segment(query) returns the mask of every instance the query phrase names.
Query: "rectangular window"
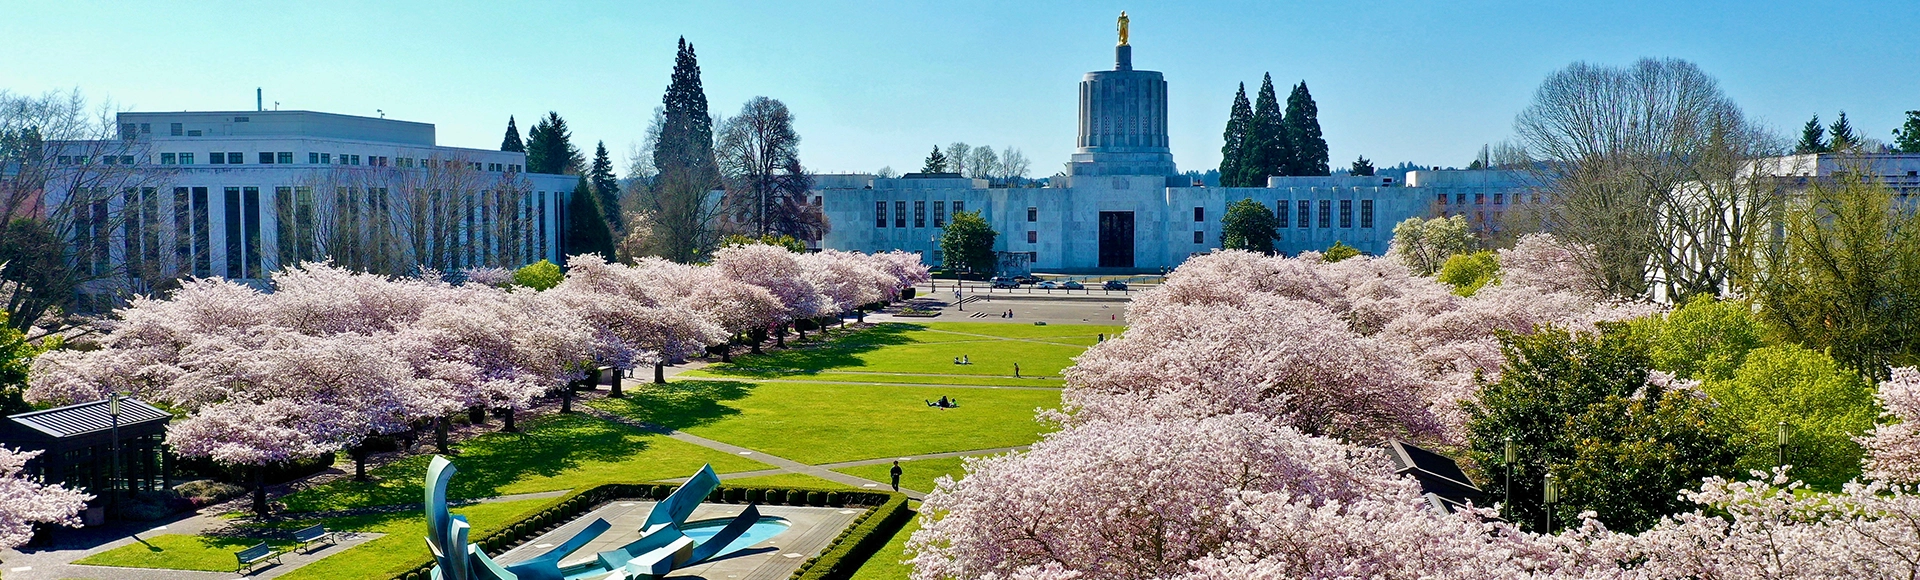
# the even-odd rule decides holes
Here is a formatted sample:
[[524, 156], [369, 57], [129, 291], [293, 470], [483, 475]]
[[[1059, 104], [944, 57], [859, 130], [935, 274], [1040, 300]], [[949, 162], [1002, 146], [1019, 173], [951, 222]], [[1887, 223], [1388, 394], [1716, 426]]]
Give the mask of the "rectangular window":
[[186, 132], [188, 137], [199, 137], [203, 135], [203, 130], [190, 130]]
[[1484, 205], [1486, 200], [1486, 195], [1483, 193], [1475, 193], [1474, 196], [1474, 201], [1475, 205]]
[[134, 157], [130, 155], [121, 155], [120, 158], [120, 163], [123, 165], [130, 165], [134, 164]]
[[161, 164], [166, 165], [172, 165], [177, 164], [177, 156], [173, 153], [161, 153]]
[[1455, 195], [1455, 205], [1466, 205], [1466, 193], [1460, 193]]
[[1374, 200], [1368, 200], [1361, 200], [1361, 228], [1374, 228]]
[[151, 134], [151, 128], [150, 123], [140, 123], [139, 125], [141, 134]]
[[1205, 231], [1193, 231], [1193, 242], [1196, 244], [1205, 244], [1204, 237]]
[[118, 157], [114, 155], [107, 155], [102, 157], [102, 163], [105, 165], [114, 165], [118, 163]]
[[190, 190], [186, 187], [175, 187], [173, 194], [173, 211], [174, 271], [183, 271], [190, 267], [192, 252], [192, 240]]
[[1529, 202], [1533, 204], [1541, 203], [1541, 198], [1540, 194], [1534, 193], [1536, 194], [1531, 194]]
[[291, 152], [280, 152], [276, 154], [277, 163], [282, 164], [290, 164], [294, 163], [294, 154]]
[[875, 228], [885, 228], [887, 225], [887, 201], [876, 201]]
[[170, 136], [183, 136], [183, 123], [170, 123]]
[[1037, 222], [1037, 207], [1028, 207], [1027, 210], [1027, 218], [1026, 218], [1028, 222]]
[[191, 165], [195, 163], [195, 153], [179, 153], [179, 163], [182, 165]]
[[121, 138], [125, 140], [131, 140], [137, 138], [137, 125], [132, 123], [121, 124], [120, 133]]
[[[933, 227], [937, 228], [944, 227], [946, 219], [946, 200], [933, 201]], [[819, 196], [814, 199], [818, 200]]]
[[240, 152], [229, 152], [227, 155], [227, 164], [244, 164], [244, 154]]
[[894, 219], [895, 223], [894, 227], [899, 228], [903, 228], [907, 227], [907, 202], [903, 200], [894, 201]]
[[245, 247], [243, 251], [244, 274], [250, 278], [264, 278], [261, 268], [262, 255], [259, 248], [261, 239], [260, 228], [260, 192], [258, 187], [244, 187], [242, 195], [243, 208], [242, 212]]
[[1204, 222], [1204, 207], [1193, 207], [1193, 221], [1198, 222]]
[[914, 228], [922, 228], [926, 227], [926, 202], [923, 200], [916, 200], [913, 205], [914, 211]]
[[1306, 228], [1310, 227], [1311, 213], [1311, 202], [1307, 200], [1299, 200], [1297, 203], [1298, 214], [1297, 227], [1302, 228]]
[[1352, 200], [1340, 200], [1340, 228], [1353, 228], [1353, 217], [1352, 213], [1353, 207]]
[[276, 159], [274, 153], [270, 152], [258, 152], [259, 164], [274, 164]]
[[956, 214], [960, 213], [964, 211], [964, 201], [952, 201], [952, 211]]
[[544, 259], [547, 255], [547, 227], [546, 218], [548, 201], [546, 192], [540, 192], [538, 211], [536, 217], [538, 225], [538, 239], [537, 243], [540, 256]]
[[1331, 227], [1331, 200], [1319, 200], [1318, 215], [1318, 227], [1323, 228], [1327, 228]]
[[1504, 193], [1495, 193], [1493, 196], [1493, 201], [1494, 205], [1504, 205]]
[[221, 152], [210, 152], [209, 157], [211, 164], [224, 164], [226, 159], [226, 154]]
[[195, 276], [204, 277], [212, 276], [210, 248], [210, 230], [209, 187], [192, 187], [192, 265]]
[[1280, 200], [1276, 205], [1275, 209], [1276, 223], [1276, 228], [1285, 228], [1289, 227], [1290, 203], [1285, 200]]
[[1037, 243], [1037, 231], [1030, 230], [1026, 232], [1027, 243], [1032, 244]]
[[230, 279], [244, 279], [242, 235], [241, 187], [225, 187], [223, 211], [225, 238], [225, 276]]
[[307, 164], [316, 164], [320, 163], [320, 154], [316, 152], [309, 152]]
[[1444, 193], [1438, 193], [1436, 203], [1440, 205], [1446, 205], [1448, 200], [1448, 195]]
[[319, 164], [333, 164], [333, 159], [331, 153], [319, 153]]
[[349, 164], [357, 166], [361, 164], [361, 155], [351, 155], [351, 160]]

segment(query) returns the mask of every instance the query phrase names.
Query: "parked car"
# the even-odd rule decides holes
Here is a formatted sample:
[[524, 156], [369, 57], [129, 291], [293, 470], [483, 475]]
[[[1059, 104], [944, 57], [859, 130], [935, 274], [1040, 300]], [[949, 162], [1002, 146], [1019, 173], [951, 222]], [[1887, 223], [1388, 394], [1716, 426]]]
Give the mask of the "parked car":
[[1059, 288], [1058, 284], [1050, 280], [1039, 282], [1034, 288], [1043, 289], [1054, 289]]
[[1125, 291], [1129, 288], [1126, 283], [1115, 280], [1109, 280], [1102, 285], [1103, 289], [1111, 291], [1114, 290]]
[[1039, 277], [1028, 274], [1030, 275], [1026, 275], [1016, 276], [1015, 279], [1019, 284], [1036, 284], [1042, 281]]
[[991, 279], [991, 287], [996, 289], [1003, 288], [1009, 289], [1018, 288], [1019, 282], [1013, 278], [1000, 276]]
[[1079, 282], [1070, 280], [1061, 285], [1062, 288], [1069, 290], [1083, 290], [1084, 286]]

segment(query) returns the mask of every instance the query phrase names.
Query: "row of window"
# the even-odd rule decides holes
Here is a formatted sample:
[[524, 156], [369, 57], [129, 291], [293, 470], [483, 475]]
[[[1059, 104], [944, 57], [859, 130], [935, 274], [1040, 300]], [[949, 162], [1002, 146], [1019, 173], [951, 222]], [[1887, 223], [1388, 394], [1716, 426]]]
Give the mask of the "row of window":
[[[1467, 196], [1465, 192], [1452, 195], [1454, 205], [1467, 205]], [[1484, 193], [1474, 193], [1473, 205], [1486, 205], [1488, 195]], [[1505, 205], [1507, 195], [1503, 193], [1493, 193], [1492, 198], [1493, 205]], [[1437, 193], [1435, 198], [1438, 204], [1445, 205], [1449, 204], [1449, 193]], [[1517, 204], [1526, 202], [1519, 193], [1514, 193], [1512, 201]], [[1540, 195], [1536, 193], [1531, 195], [1531, 203], [1540, 203]]]
[[[344, 165], [363, 166], [363, 157], [357, 154], [309, 152], [307, 163], [315, 165]], [[376, 167], [427, 168], [432, 166], [432, 159], [400, 158], [396, 159], [384, 156], [365, 156], [364, 165]], [[242, 152], [209, 152], [208, 164], [221, 165], [234, 165], [245, 164], [246, 158]], [[291, 164], [295, 162], [293, 152], [258, 152], [257, 164]], [[196, 154], [187, 152], [161, 153], [161, 165], [196, 165]], [[498, 172], [521, 172], [522, 166], [517, 164], [466, 162], [471, 169]], [[121, 164], [133, 164], [133, 156], [120, 156]], [[76, 156], [71, 163], [85, 164], [88, 158], [83, 156]], [[448, 160], [443, 162], [445, 167], [450, 168], [461, 162]], [[70, 164], [69, 157], [62, 156], [61, 164]], [[107, 156], [106, 164], [113, 164], [112, 156]]]
[[[923, 200], [912, 201], [912, 227], [919, 228], [927, 227], [928, 209], [928, 202]], [[893, 201], [893, 228], [908, 228], [908, 201]], [[932, 206], [932, 227], [939, 228], [946, 226], [948, 201], [933, 201]], [[888, 228], [888, 201], [876, 201], [875, 228]], [[964, 201], [951, 201], [952, 213], [964, 212]]]
[[72, 155], [56, 156], [56, 164], [61, 165], [85, 165], [97, 162], [103, 165], [135, 165], [135, 157], [131, 155], [103, 155], [99, 156], [83, 155], [76, 156]]

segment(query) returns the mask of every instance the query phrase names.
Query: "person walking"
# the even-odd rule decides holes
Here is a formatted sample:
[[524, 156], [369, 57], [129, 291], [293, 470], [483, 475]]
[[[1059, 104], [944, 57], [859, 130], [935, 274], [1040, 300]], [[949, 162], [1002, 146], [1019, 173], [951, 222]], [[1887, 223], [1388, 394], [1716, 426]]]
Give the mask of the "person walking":
[[1014, 374], [1013, 372], [1015, 378], [1020, 378], [1020, 374], [1019, 365], [1016, 363], [1014, 363], [1013, 368]]
[[900, 491], [900, 479], [903, 471], [898, 460], [894, 461], [890, 470], [891, 482], [892, 489], [896, 492]]

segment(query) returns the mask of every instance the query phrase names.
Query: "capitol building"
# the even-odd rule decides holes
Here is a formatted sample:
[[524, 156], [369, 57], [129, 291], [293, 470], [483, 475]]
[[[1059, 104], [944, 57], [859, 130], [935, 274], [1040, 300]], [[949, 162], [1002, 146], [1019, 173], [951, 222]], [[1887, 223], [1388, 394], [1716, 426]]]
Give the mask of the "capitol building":
[[1287, 254], [1324, 250], [1339, 241], [1372, 255], [1386, 252], [1394, 225], [1407, 218], [1463, 213], [1482, 222], [1496, 222], [1509, 201], [1520, 204], [1520, 196], [1498, 195], [1499, 205], [1488, 205], [1490, 191], [1507, 192], [1516, 187], [1510, 176], [1479, 175], [1456, 188], [1451, 174], [1504, 174], [1509, 172], [1413, 172], [1407, 181], [1423, 176], [1426, 187], [1408, 187], [1387, 176], [1270, 177], [1266, 187], [1206, 187], [1179, 173], [1168, 143], [1169, 86], [1160, 72], [1134, 69], [1131, 47], [1124, 37], [1116, 48], [1114, 69], [1086, 73], [1079, 84], [1077, 145], [1066, 173], [1042, 188], [1002, 187], [952, 174], [910, 174], [894, 179], [859, 174], [817, 175], [814, 188], [832, 228], [819, 243], [822, 248], [869, 252], [897, 250], [919, 252], [929, 265], [943, 262], [937, 239], [951, 214], [977, 210], [992, 225], [1005, 271], [1090, 272], [1144, 272], [1176, 267], [1189, 257], [1221, 248], [1221, 223], [1230, 204], [1248, 198], [1272, 208], [1279, 228], [1275, 249]]

